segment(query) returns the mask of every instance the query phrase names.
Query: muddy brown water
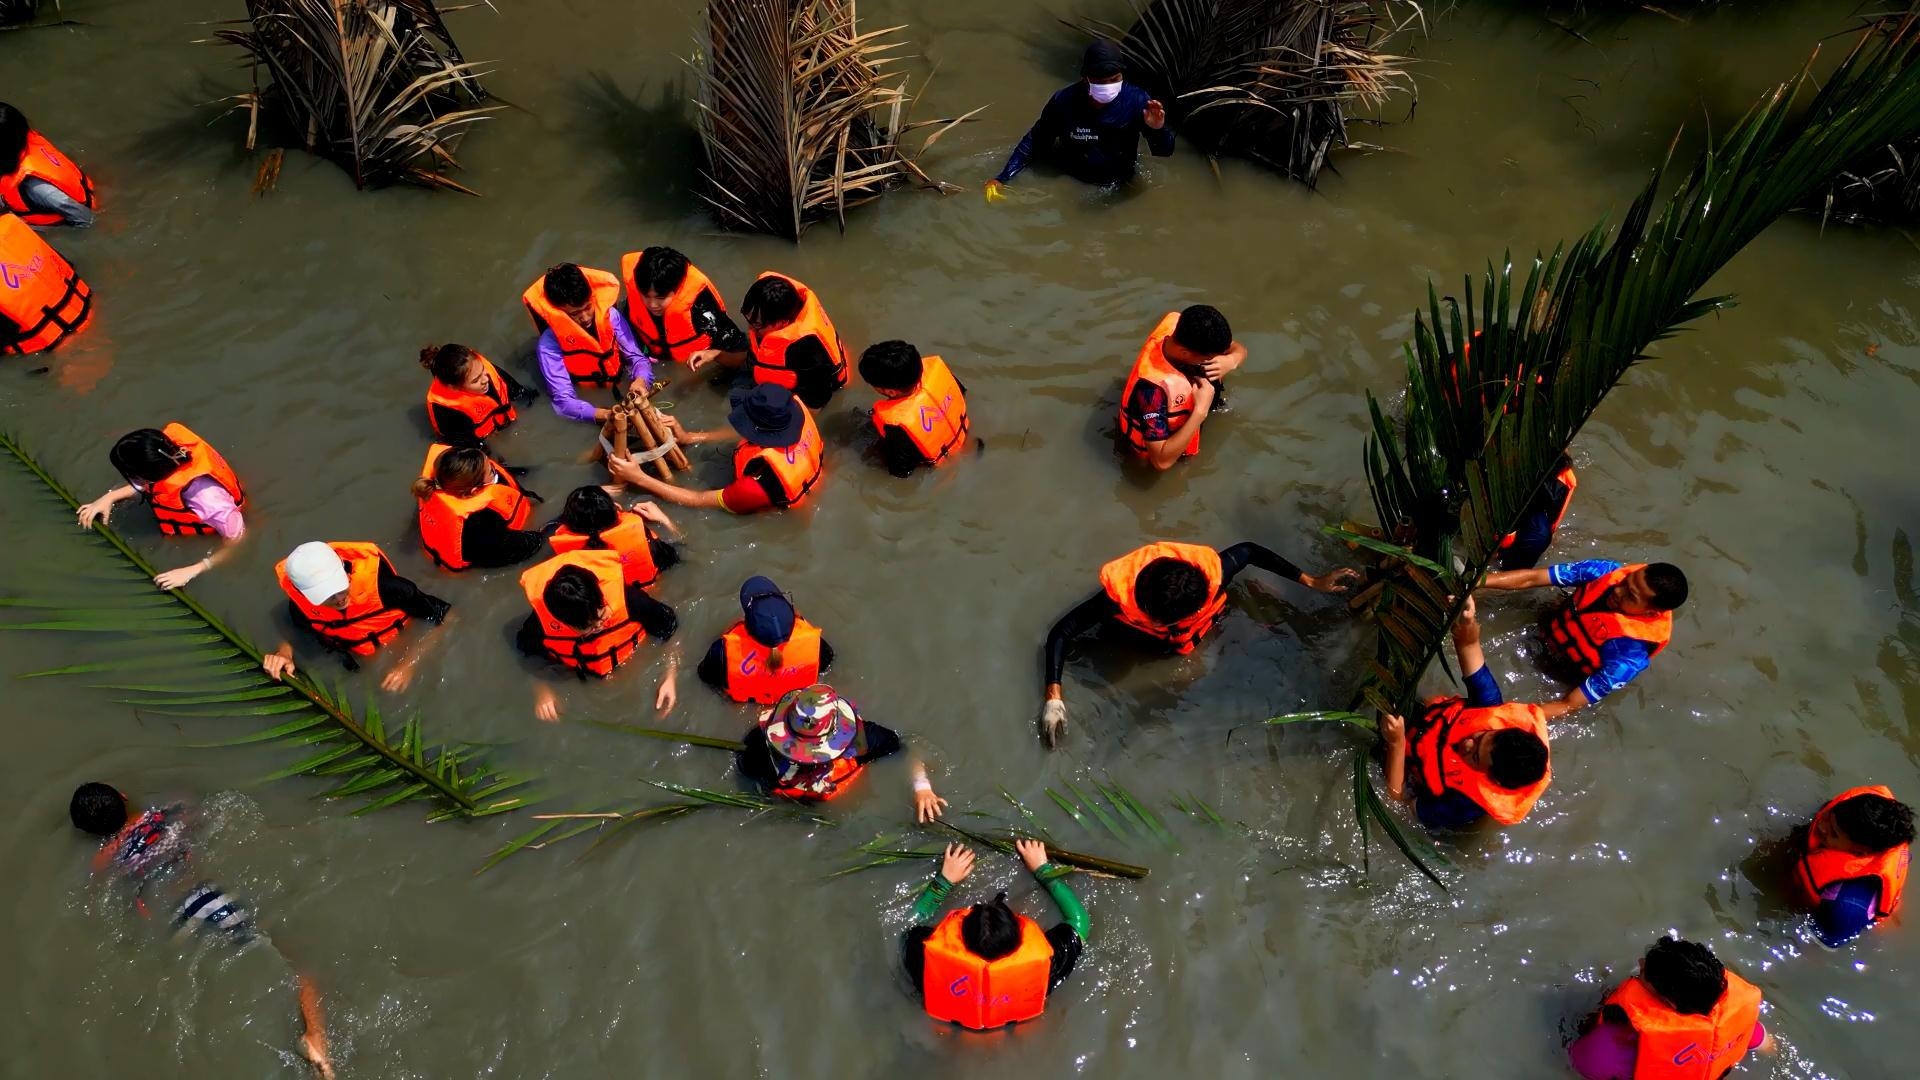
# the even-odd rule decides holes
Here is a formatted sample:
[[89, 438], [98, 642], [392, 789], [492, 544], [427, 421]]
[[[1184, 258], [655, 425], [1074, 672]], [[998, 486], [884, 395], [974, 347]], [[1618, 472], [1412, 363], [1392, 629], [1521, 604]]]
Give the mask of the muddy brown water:
[[[1364, 135], [1388, 150], [1345, 157], [1318, 193], [1182, 151], [1117, 199], [1035, 175], [990, 210], [976, 190], [1070, 67], [1074, 48], [1046, 4], [872, 4], [872, 25], [903, 21], [937, 70], [926, 114], [992, 104], [928, 159], [966, 195], [898, 194], [799, 245], [716, 233], [695, 203], [684, 66], [695, 5], [565, 0], [454, 16], [468, 55], [501, 62], [492, 86], [520, 107], [481, 127], [460, 154], [481, 200], [400, 190], [360, 195], [334, 166], [292, 155], [273, 197], [254, 200], [236, 126], [194, 106], [242, 88], [231, 54], [188, 43], [237, 3], [75, 0], [76, 27], [0, 37], [6, 96], [90, 168], [105, 193], [99, 228], [54, 237], [98, 289], [100, 317], [36, 379], [19, 359], [0, 368], [0, 420], [85, 498], [109, 485], [104, 447], [123, 430], [180, 417], [220, 445], [256, 499], [246, 548], [194, 590], [261, 642], [283, 633], [269, 567], [304, 539], [376, 539], [459, 612], [408, 696], [440, 736], [496, 742], [503, 761], [545, 777], [558, 806], [647, 801], [645, 777], [727, 787], [726, 759], [587, 728], [582, 717], [647, 719], [658, 651], [606, 685], [562, 685], [569, 724], [540, 726], [509, 634], [524, 610], [510, 570], [444, 579], [419, 555], [406, 488], [424, 452], [419, 344], [453, 338], [520, 366], [530, 348], [518, 291], [560, 258], [603, 266], [649, 242], [683, 247], [735, 298], [755, 271], [775, 266], [814, 285], [855, 347], [899, 335], [947, 358], [969, 386], [983, 458], [905, 482], [859, 460], [861, 387], [830, 409], [828, 483], [806, 512], [741, 520], [683, 510], [687, 563], [663, 579], [690, 662], [733, 617], [741, 577], [770, 573], [840, 649], [834, 682], [911, 740], [957, 808], [1001, 809], [1004, 786], [1079, 846], [1151, 865], [1144, 883], [1084, 882], [1092, 947], [1041, 1023], [986, 1039], [929, 1026], [895, 963], [918, 864], [828, 880], [857, 844], [903, 820], [907, 763], [880, 765], [829, 830], [713, 813], [643, 832], [580, 863], [580, 847], [523, 854], [480, 879], [475, 866], [526, 820], [429, 826], [408, 809], [352, 818], [305, 780], [258, 783], [288, 751], [192, 749], [245, 723], [177, 729], [74, 683], [9, 681], [0, 699], [10, 817], [0, 1073], [19, 1076], [294, 1076], [292, 997], [276, 960], [170, 940], [85, 884], [86, 849], [62, 811], [74, 783], [99, 777], [147, 799], [195, 798], [212, 809], [200, 870], [252, 902], [282, 948], [324, 986], [344, 1076], [1559, 1076], [1566, 1030], [1662, 931], [1701, 937], [1765, 990], [1786, 1052], [1747, 1075], [1882, 1077], [1910, 1072], [1920, 937], [1898, 923], [1837, 954], [1812, 941], [1754, 855], [1835, 789], [1871, 780], [1920, 794], [1920, 608], [1913, 577], [1912, 421], [1920, 405], [1920, 252], [1908, 237], [1787, 222], [1766, 233], [1716, 282], [1742, 304], [1659, 349], [1601, 409], [1575, 446], [1583, 482], [1558, 555], [1673, 559], [1696, 583], [1670, 649], [1634, 687], [1560, 729], [1554, 788], [1523, 827], [1450, 843], [1452, 894], [1441, 895], [1376, 840], [1364, 873], [1340, 735], [1246, 730], [1273, 713], [1340, 703], [1360, 638], [1339, 605], [1267, 580], [1238, 589], [1241, 609], [1192, 660], [1127, 664], [1083, 647], [1067, 678], [1077, 723], [1067, 750], [1048, 756], [1032, 738], [1039, 642], [1052, 618], [1091, 589], [1098, 564], [1148, 537], [1264, 542], [1315, 568], [1341, 558], [1317, 527], [1368, 510], [1359, 466], [1367, 388], [1392, 391], [1414, 305], [1507, 248], [1523, 255], [1621, 209], [1680, 123], [1721, 122], [1847, 19], [1846, 4], [1811, 3], [1676, 26], [1656, 17], [1598, 27], [1585, 43], [1506, 8], [1468, 5], [1419, 42], [1417, 119]], [[1224, 309], [1253, 354], [1201, 459], [1148, 483], [1118, 470], [1106, 435], [1125, 364], [1162, 311], [1202, 299]], [[78, 564], [68, 527], [14, 471], [4, 471], [5, 593], [28, 592]], [[1110, 777], [1161, 807], [1179, 852], [1080, 832], [1046, 801], [1047, 787]], [[585, 436], [538, 405], [498, 447], [555, 497], [591, 475], [572, 461]], [[1544, 597], [1486, 603], [1492, 659], [1512, 696], [1546, 695], [1530, 630]], [[674, 723], [733, 734], [749, 719], [686, 675]], [[1012, 860], [994, 857], [967, 887], [1053, 918]], [[79, 657], [84, 641], [9, 634], [0, 673]], [[123, 509], [116, 520], [163, 567], [194, 557]], [[723, 401], [701, 387], [671, 392], [681, 416], [715, 425]], [[1165, 806], [1197, 794], [1237, 824], [1217, 831]]]

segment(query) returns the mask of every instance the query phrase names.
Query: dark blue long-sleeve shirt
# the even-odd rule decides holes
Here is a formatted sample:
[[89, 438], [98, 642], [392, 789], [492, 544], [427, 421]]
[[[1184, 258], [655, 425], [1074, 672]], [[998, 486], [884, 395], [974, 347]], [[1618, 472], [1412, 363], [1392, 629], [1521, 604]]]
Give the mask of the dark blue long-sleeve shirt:
[[1124, 86], [1116, 100], [1102, 106], [1091, 99], [1084, 83], [1076, 83], [1055, 93], [1045, 105], [1037, 121], [1013, 151], [997, 180], [1008, 183], [1037, 156], [1062, 168], [1084, 182], [1101, 185], [1121, 183], [1131, 179], [1136, 171], [1139, 139], [1144, 134], [1152, 155], [1163, 157], [1173, 154], [1175, 136], [1169, 124], [1156, 131], [1146, 126], [1143, 113], [1150, 98], [1146, 91], [1132, 85]]

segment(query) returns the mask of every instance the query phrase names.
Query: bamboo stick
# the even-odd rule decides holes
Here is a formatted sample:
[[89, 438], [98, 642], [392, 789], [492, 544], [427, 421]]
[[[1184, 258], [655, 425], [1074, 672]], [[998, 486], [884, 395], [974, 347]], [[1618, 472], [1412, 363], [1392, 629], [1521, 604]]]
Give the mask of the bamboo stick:
[[[660, 442], [654, 436], [650, 427], [643, 422], [633, 422], [630, 427], [644, 450], [651, 451], [656, 450]], [[662, 481], [671, 483], [674, 478], [672, 471], [664, 458], [656, 458], [647, 463], [648, 468]], [[629, 417], [630, 421], [638, 421], [630, 400], [618, 407], [623, 414]]]
[[[644, 423], [653, 431], [660, 442], [664, 444], [669, 439], [663, 416], [658, 409], [647, 403], [639, 415]], [[675, 470], [685, 472], [691, 469], [690, 463], [684, 452], [676, 445], [667, 453], [667, 459]]]
[[614, 430], [612, 441], [614, 455], [624, 459], [630, 456], [629, 447], [629, 416], [624, 410], [616, 409], [612, 415]]

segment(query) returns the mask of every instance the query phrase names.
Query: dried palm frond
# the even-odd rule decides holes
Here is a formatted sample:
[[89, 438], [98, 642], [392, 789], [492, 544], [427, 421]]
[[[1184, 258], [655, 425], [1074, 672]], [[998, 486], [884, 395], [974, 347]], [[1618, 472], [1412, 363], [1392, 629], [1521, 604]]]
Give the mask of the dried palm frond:
[[900, 139], [908, 130], [939, 125], [920, 147], [923, 153], [941, 134], [979, 111], [954, 119], [909, 123], [905, 76], [885, 72], [901, 42], [891, 39], [899, 27], [862, 32], [857, 25], [854, 0], [709, 0], [704, 48], [691, 64], [697, 75], [700, 130], [706, 154], [704, 197], [725, 227], [797, 239], [814, 222], [834, 216], [844, 230], [846, 209], [879, 198], [888, 188], [910, 181], [943, 190], [901, 151]]
[[1165, 102], [1180, 133], [1208, 154], [1244, 156], [1312, 186], [1335, 146], [1349, 146], [1348, 123], [1354, 110], [1376, 110], [1394, 94], [1413, 90], [1403, 57], [1383, 51], [1391, 37], [1423, 19], [1421, 6], [1411, 0], [1147, 0], [1129, 0], [1137, 16], [1129, 28], [1091, 19], [1074, 25], [1087, 33], [1117, 39], [1127, 56], [1127, 76]]
[[480, 65], [464, 61], [434, 0], [248, 0], [248, 18], [215, 32], [213, 40], [239, 46], [249, 57], [253, 89], [228, 99], [234, 109], [248, 113], [247, 149], [256, 148], [263, 121], [293, 144], [341, 164], [361, 189], [401, 181], [473, 193], [445, 174], [457, 164], [451, 152], [466, 129], [500, 107], [486, 105]]

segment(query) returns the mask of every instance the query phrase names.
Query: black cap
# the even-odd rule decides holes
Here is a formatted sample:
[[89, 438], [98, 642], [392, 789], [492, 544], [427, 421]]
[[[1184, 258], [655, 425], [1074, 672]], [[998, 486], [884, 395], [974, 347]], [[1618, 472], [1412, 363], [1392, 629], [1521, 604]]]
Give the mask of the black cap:
[[1112, 41], [1104, 38], [1096, 40], [1087, 47], [1083, 57], [1081, 75], [1088, 78], [1105, 79], [1121, 73], [1124, 68], [1124, 53], [1120, 46]]

